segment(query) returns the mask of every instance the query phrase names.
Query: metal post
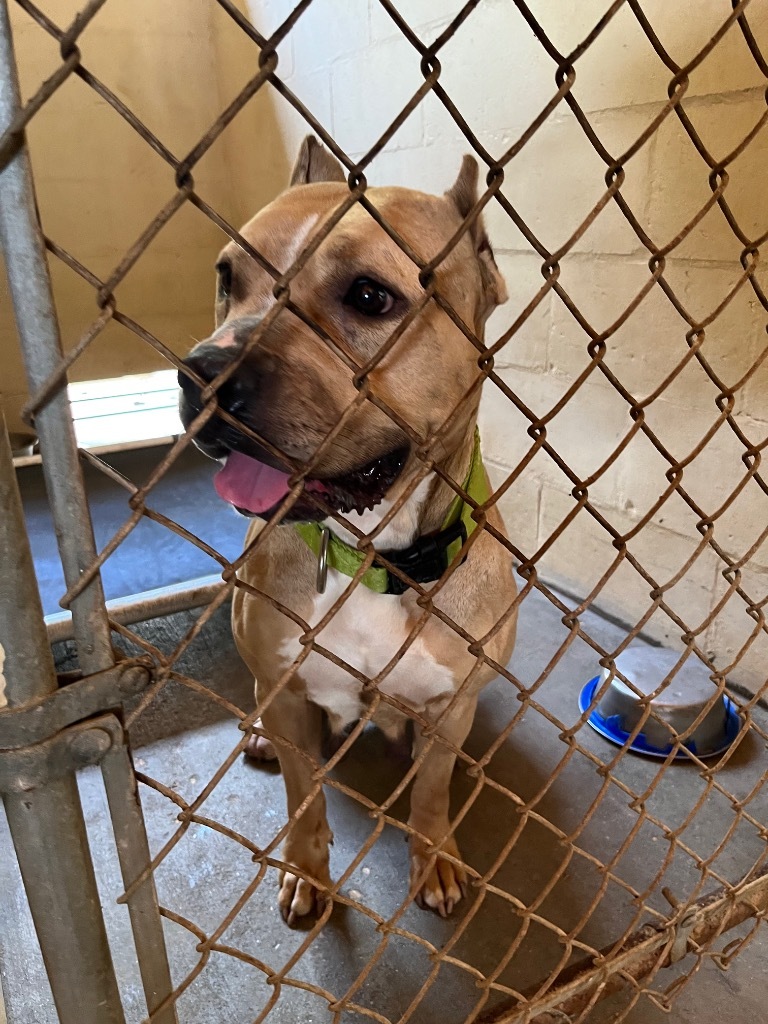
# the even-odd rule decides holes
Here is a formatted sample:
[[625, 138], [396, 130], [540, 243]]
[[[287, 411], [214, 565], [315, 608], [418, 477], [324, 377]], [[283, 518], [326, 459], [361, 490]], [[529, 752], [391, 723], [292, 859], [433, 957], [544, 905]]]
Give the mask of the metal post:
[[[62, 359], [61, 343], [46, 261], [44, 243], [38, 220], [29, 157], [22, 139], [20, 145], [5, 167], [0, 167], [0, 237], [28, 381], [33, 391], [48, 378]], [[43, 467], [66, 583], [71, 587], [97, 556], [67, 394], [63, 390], [36, 414], [35, 423], [43, 455]], [[81, 669], [87, 674], [114, 664], [101, 579], [98, 575], [71, 604]], [[16, 65], [6, 0], [0, 0], [0, 135], [9, 128], [21, 107]]]
[[[173, 987], [153, 874], [150, 873], [127, 900], [140, 972], [149, 1014], [153, 1024], [177, 1024], [176, 1004], [171, 999]], [[122, 745], [112, 747], [103, 760], [101, 766], [125, 889], [130, 889], [151, 861], [151, 857], [135, 776], [128, 749]]]
[[19, 707], [57, 690], [57, 679], [25, 526], [22, 507], [4, 418], [0, 409], [0, 554], [3, 558], [0, 575], [0, 677], [3, 681], [0, 691], [0, 707]]
[[[62, 1024], [125, 1024], [105, 929], [75, 776], [69, 775], [37, 788], [2, 795], [19, 865], [59, 1018]], [[52, 693], [57, 684], [48, 643], [7, 433], [3, 419], [0, 428], [0, 551], [8, 553], [0, 573], [0, 645], [3, 653], [4, 701], [15, 708]]]

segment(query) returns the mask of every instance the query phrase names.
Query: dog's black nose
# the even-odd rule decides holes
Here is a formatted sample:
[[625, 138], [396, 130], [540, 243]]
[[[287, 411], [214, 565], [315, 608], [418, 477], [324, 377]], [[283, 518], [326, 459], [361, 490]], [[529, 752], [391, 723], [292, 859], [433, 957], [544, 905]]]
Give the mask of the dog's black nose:
[[[223, 348], [211, 342], [205, 342], [196, 346], [188, 356], [182, 360], [184, 366], [188, 367], [195, 375], [207, 383], [213, 380], [227, 368], [233, 360], [234, 353], [231, 348]], [[182, 370], [178, 371], [178, 383], [185, 392], [189, 391], [190, 387], [199, 390], [195, 381]]]
[[[181, 420], [186, 430], [203, 409], [202, 387], [212, 382], [227, 370], [232, 370], [216, 388], [216, 408], [231, 415], [235, 420], [252, 428], [254, 415], [264, 391], [265, 360], [261, 352], [258, 359], [243, 350], [260, 322], [258, 318], [250, 317], [232, 321], [223, 325], [208, 339], [196, 345], [183, 361], [177, 376], [181, 391], [179, 406]], [[229, 448], [233, 447], [232, 432], [235, 428], [215, 414], [197, 433], [195, 443], [208, 454], [224, 445]]]
[[[236, 367], [232, 373], [216, 390], [217, 406], [239, 419], [248, 405], [254, 403], [256, 387], [255, 375], [249, 367], [242, 365]], [[236, 354], [231, 347], [224, 348], [207, 342], [198, 345], [182, 362], [198, 378], [206, 383], [211, 382], [230, 366]], [[181, 410], [183, 422], [188, 426], [187, 420], [201, 411], [203, 404], [200, 387], [196, 379], [181, 369], [178, 373], [178, 380], [182, 394]]]
[[[194, 377], [181, 369], [178, 373], [178, 382], [185, 400], [198, 412], [201, 407], [200, 388], [195, 376], [206, 383], [210, 383], [236, 361], [253, 332], [260, 325], [260, 319], [255, 317], [243, 317], [223, 325], [208, 339], [196, 345], [182, 362], [190, 370]], [[254, 372], [249, 360], [247, 365], [243, 363], [235, 368], [232, 373], [217, 390], [218, 405], [235, 415], [249, 393], [252, 399], [256, 383]]]

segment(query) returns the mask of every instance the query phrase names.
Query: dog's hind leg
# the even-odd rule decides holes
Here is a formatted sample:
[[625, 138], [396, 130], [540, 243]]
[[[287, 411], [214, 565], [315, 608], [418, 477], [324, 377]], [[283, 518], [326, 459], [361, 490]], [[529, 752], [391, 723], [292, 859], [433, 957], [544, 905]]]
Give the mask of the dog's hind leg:
[[281, 872], [278, 902], [282, 916], [290, 926], [317, 909], [323, 898], [323, 890], [330, 886], [329, 861], [329, 843], [333, 840], [326, 818], [325, 798], [321, 788], [307, 805], [297, 814], [316, 784], [312, 776], [321, 763], [322, 711], [318, 706], [308, 701], [305, 695], [284, 689], [272, 701], [263, 713], [263, 722], [278, 755], [286, 790], [288, 816], [291, 820], [290, 829], [284, 844], [283, 859], [288, 867]]
[[[419, 907], [433, 909], [445, 918], [466, 892], [467, 875], [463, 867], [435, 853], [436, 848], [454, 858], [461, 860], [454, 836], [446, 838], [449, 831], [450, 782], [456, 756], [452, 751], [461, 747], [471, 727], [475, 711], [477, 696], [473, 694], [458, 700], [441, 722], [417, 772], [412, 791], [409, 824], [419, 835], [410, 835], [410, 880], [412, 888], [418, 882], [415, 899]], [[418, 758], [430, 742], [416, 725], [414, 744], [414, 760]], [[445, 746], [438, 737], [444, 738], [450, 746]]]

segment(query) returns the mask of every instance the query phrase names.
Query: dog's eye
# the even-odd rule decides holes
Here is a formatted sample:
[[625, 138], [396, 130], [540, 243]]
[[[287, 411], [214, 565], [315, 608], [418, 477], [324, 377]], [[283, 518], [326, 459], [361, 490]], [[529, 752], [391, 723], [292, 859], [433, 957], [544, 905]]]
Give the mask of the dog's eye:
[[361, 277], [353, 282], [344, 299], [344, 303], [352, 307], [365, 316], [374, 317], [383, 315], [389, 312], [394, 307], [395, 298], [389, 290], [377, 282], [369, 278]]
[[218, 276], [218, 297], [222, 299], [230, 298], [232, 286], [232, 268], [230, 263], [223, 261], [216, 265], [216, 269]]

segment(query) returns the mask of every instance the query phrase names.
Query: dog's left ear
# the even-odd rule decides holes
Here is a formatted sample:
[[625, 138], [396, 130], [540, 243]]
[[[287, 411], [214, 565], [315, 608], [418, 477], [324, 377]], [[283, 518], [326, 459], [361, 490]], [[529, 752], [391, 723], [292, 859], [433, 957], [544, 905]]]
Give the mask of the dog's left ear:
[[[481, 217], [477, 216], [469, 232], [480, 267], [483, 287], [490, 307], [502, 304], [507, 301], [508, 296], [505, 282], [498, 269], [490, 242]], [[477, 201], [478, 195], [478, 164], [474, 157], [465, 154], [456, 182], [446, 194], [454, 204], [463, 219], [469, 214]]]
[[290, 186], [320, 182], [335, 181], [346, 182], [346, 176], [341, 165], [334, 156], [327, 151], [313, 135], [308, 135], [302, 142], [290, 180]]

